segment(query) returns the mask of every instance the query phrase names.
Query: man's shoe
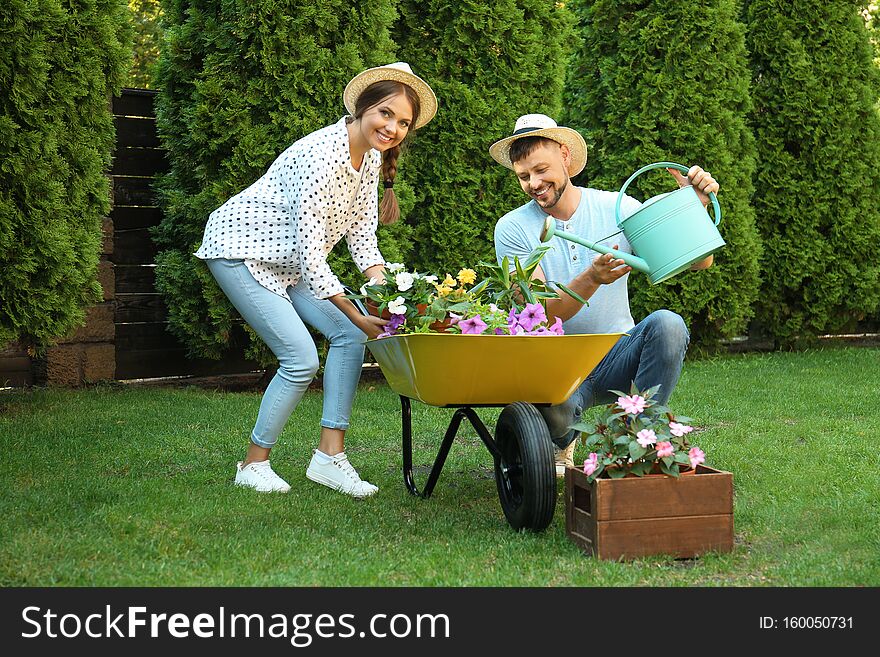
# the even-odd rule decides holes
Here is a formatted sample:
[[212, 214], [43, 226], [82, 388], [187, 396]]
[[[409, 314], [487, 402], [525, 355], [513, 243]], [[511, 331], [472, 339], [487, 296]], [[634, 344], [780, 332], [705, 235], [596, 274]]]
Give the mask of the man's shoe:
[[568, 466], [574, 467], [573, 458], [573, 454], [577, 443], [577, 439], [575, 439], [566, 447], [561, 449], [557, 448], [555, 450], [555, 460], [556, 476], [560, 478], [564, 477], [566, 468]]
[[265, 460], [260, 462], [252, 462], [244, 466], [242, 461], [237, 463], [237, 469], [235, 479], [235, 484], [239, 486], [248, 487], [252, 488], [260, 492], [280, 492], [285, 493], [290, 490], [289, 484], [276, 474], [271, 467], [269, 461]]
[[343, 452], [331, 457], [330, 463], [321, 463], [318, 459], [317, 454], [314, 454], [308, 467], [306, 474], [307, 478], [311, 480], [357, 498], [363, 498], [375, 494], [379, 487], [362, 480]]

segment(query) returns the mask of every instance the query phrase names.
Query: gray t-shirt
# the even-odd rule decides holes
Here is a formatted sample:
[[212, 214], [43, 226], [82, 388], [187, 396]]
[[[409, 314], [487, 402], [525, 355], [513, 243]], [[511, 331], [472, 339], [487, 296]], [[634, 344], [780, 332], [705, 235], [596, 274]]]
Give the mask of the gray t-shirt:
[[[630, 311], [627, 286], [628, 274], [613, 283], [600, 286], [590, 299], [589, 303], [563, 324], [566, 333], [580, 334], [625, 332], [633, 328], [634, 322]], [[556, 230], [571, 232], [581, 237], [610, 247], [619, 243], [619, 250], [631, 253], [631, 247], [623, 234], [613, 235], [619, 231], [614, 214], [618, 193], [578, 187], [581, 193], [579, 205], [568, 221], [556, 220]], [[496, 224], [494, 238], [496, 255], [499, 265], [506, 254], [512, 261], [515, 255], [523, 261], [533, 249], [541, 245], [540, 234], [547, 215], [533, 199], [528, 203], [504, 215]], [[599, 253], [581, 245], [556, 236], [547, 244], [554, 248], [546, 253], [540, 264], [548, 280], [567, 284], [579, 274], [589, 268]], [[640, 202], [625, 195], [621, 205], [622, 217], [626, 218], [641, 206]]]

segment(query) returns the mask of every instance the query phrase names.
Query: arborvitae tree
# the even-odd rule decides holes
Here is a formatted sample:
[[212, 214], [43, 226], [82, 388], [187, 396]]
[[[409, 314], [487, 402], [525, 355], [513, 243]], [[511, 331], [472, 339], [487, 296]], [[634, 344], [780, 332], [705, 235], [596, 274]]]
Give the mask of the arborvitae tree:
[[558, 118], [568, 46], [572, 38], [571, 17], [562, 4], [549, 0], [464, 0], [453, 3], [440, 0], [401, 0], [398, 7], [402, 17], [395, 32], [401, 58], [409, 62], [416, 73], [430, 82], [440, 101], [437, 117], [412, 143], [404, 172], [415, 194], [415, 206], [405, 217], [413, 228], [417, 245], [412, 264], [423, 270], [456, 273], [461, 266], [473, 267], [480, 260], [494, 261], [493, 234], [496, 219], [527, 200], [513, 174], [493, 161], [487, 152], [491, 143], [510, 134], [518, 115], [540, 112]]
[[159, 0], [127, 0], [134, 32], [133, 45], [134, 57], [126, 86], [138, 88], [150, 89], [154, 87], [154, 68], [158, 59], [162, 34], [160, 23], [161, 9]]
[[100, 253], [102, 219], [108, 215], [110, 194], [107, 172], [115, 138], [109, 96], [119, 89], [130, 64], [130, 28], [125, 3], [118, 0], [95, 0], [73, 6], [60, 0], [5, 0], [0, 20], [0, 128], [0, 345], [18, 339], [39, 349], [57, 337], [61, 337], [83, 322], [85, 306], [102, 298], [96, 276]]
[[[714, 175], [722, 187], [718, 196], [723, 216], [719, 229], [728, 245], [715, 255], [715, 264], [710, 270], [683, 273], [665, 283], [653, 287], [639, 272], [629, 276], [634, 317], [639, 320], [657, 308], [668, 308], [681, 314], [689, 325], [693, 341], [707, 345], [744, 331], [759, 284], [758, 257], [760, 250], [753, 211], [749, 204], [754, 166], [754, 143], [747, 126], [749, 73], [744, 44], [744, 28], [738, 21], [738, 3], [734, 0], [709, 0], [695, 4], [673, 0], [576, 0], [569, 5], [575, 10], [584, 44], [573, 60], [566, 89], [567, 125], [582, 130], [590, 152], [587, 166], [579, 181], [585, 186], [616, 191], [637, 168], [655, 161], [672, 161], [687, 165], [699, 164]], [[663, 171], [639, 177], [626, 192], [641, 200], [676, 188], [675, 180]]]
[[799, 0], [795, 2], [753, 0], [743, 3], [753, 72], [753, 126], [758, 148], [754, 203], [759, 230], [765, 245], [762, 261], [764, 280], [756, 314], [761, 329], [783, 345], [848, 327], [880, 307], [880, 262], [876, 256], [880, 237], [880, 121], [876, 109], [880, 82], [866, 25], [858, 1]]
[[[349, 79], [365, 68], [395, 61], [388, 29], [396, 16], [392, 0], [356, 4], [342, 0], [262, 0], [218, 2], [206, 0], [163, 0], [165, 38], [158, 68], [158, 126], [172, 166], [159, 187], [165, 217], [153, 236], [163, 250], [157, 258], [157, 284], [168, 306], [171, 330], [188, 345], [194, 354], [219, 357], [229, 345], [230, 329], [235, 313], [203, 263], [191, 255], [200, 244], [209, 213], [257, 179], [287, 146], [310, 132], [337, 121], [346, 113], [341, 96]], [[381, 248], [387, 259], [403, 258], [396, 244], [405, 243], [406, 227], [402, 223], [379, 231]], [[360, 286], [362, 279], [342, 245], [331, 255], [331, 265], [343, 281]], [[254, 354], [266, 355], [253, 335]]]

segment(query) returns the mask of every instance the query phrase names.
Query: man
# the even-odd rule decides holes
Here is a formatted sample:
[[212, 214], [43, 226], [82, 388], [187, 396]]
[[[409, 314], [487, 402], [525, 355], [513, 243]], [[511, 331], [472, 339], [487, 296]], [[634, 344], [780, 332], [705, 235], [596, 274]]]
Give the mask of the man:
[[[668, 310], [657, 310], [635, 326], [629, 307], [627, 280], [631, 268], [609, 254], [601, 254], [557, 237], [534, 274], [537, 279], [562, 282], [590, 302], [585, 306], [566, 294], [547, 302], [547, 317], [559, 316], [567, 334], [626, 332], [573, 395], [562, 405], [540, 408], [557, 448], [557, 476], [562, 476], [566, 465], [571, 465], [576, 433], [568, 428], [579, 419], [584, 409], [614, 400], [610, 388], [628, 392], [633, 381], [640, 391], [660, 384], [656, 400], [665, 405], [678, 380], [690, 337], [682, 317]], [[524, 258], [540, 244], [540, 235], [547, 214], [556, 220], [556, 231], [568, 231], [590, 240], [607, 244], [631, 254], [631, 247], [616, 225], [615, 209], [618, 193], [575, 187], [570, 179], [582, 171], [586, 163], [586, 145], [580, 134], [540, 113], [519, 117], [512, 135], [490, 146], [491, 157], [517, 174], [522, 190], [533, 200], [499, 218], [495, 228], [495, 249], [499, 264], [504, 256]], [[670, 168], [680, 187], [692, 184], [705, 207], [709, 201], [708, 193], [718, 191], [719, 186], [709, 173], [694, 165], [685, 176]], [[637, 200], [625, 195], [620, 209], [625, 218], [641, 207]], [[711, 255], [690, 268], [696, 270], [710, 267], [713, 259]]]

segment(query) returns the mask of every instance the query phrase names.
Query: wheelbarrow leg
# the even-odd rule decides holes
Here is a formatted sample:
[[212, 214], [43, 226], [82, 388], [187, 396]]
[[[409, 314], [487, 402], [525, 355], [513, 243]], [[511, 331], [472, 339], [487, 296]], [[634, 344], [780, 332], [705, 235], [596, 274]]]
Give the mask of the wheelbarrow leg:
[[466, 407], [457, 409], [451, 419], [437, 456], [422, 492], [419, 492], [414, 479], [412, 461], [412, 436], [411, 403], [409, 398], [400, 395], [402, 411], [402, 435], [403, 473], [406, 486], [410, 493], [426, 499], [431, 495], [444, 465], [452, 444], [463, 419], [467, 417], [485, 443], [487, 437], [491, 442], [491, 437], [485, 426], [472, 408]]

